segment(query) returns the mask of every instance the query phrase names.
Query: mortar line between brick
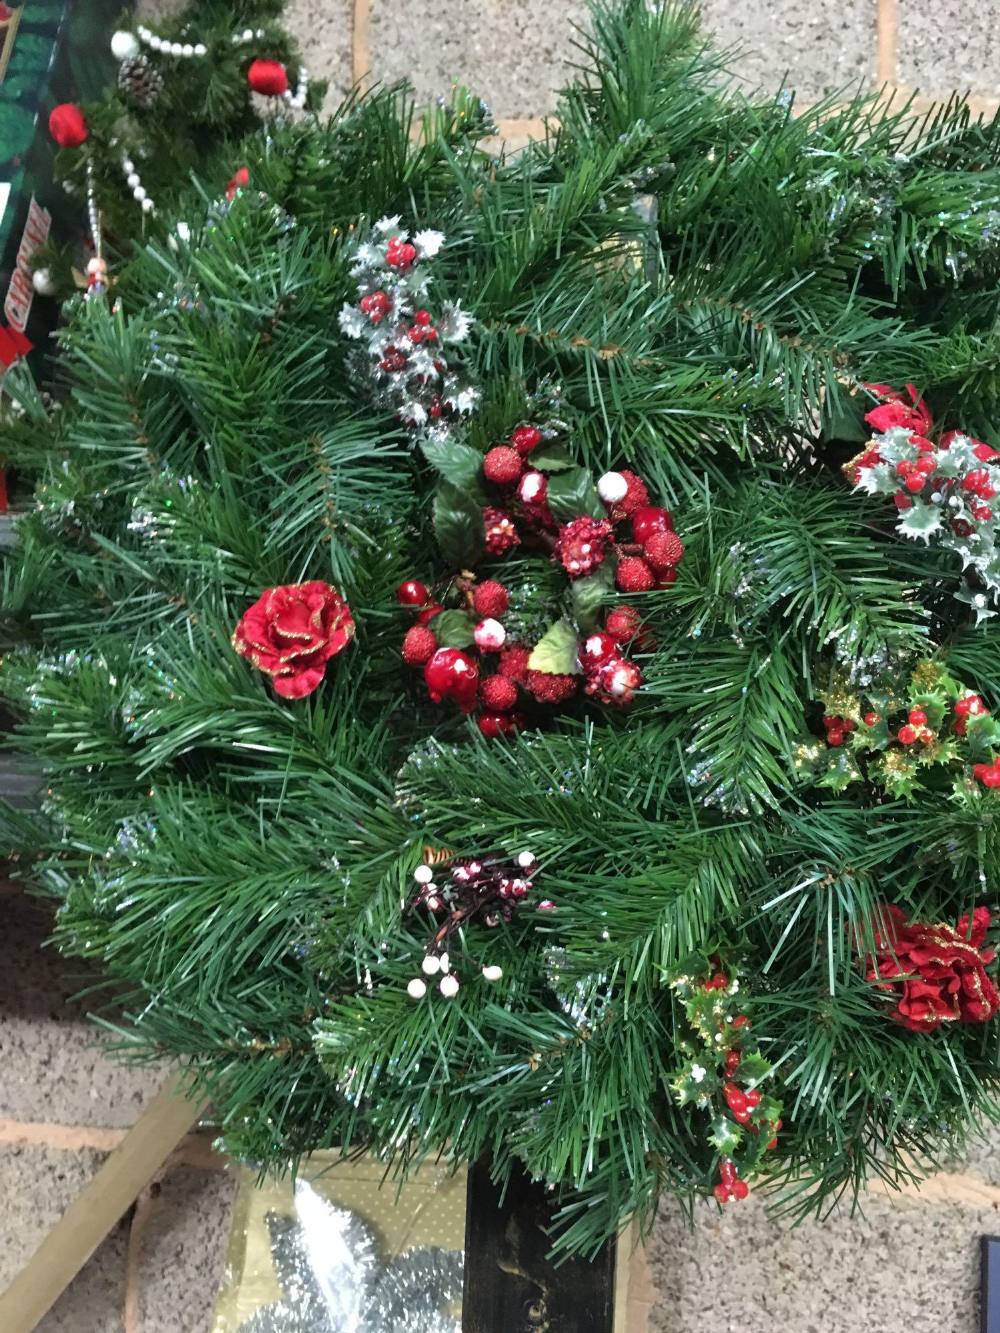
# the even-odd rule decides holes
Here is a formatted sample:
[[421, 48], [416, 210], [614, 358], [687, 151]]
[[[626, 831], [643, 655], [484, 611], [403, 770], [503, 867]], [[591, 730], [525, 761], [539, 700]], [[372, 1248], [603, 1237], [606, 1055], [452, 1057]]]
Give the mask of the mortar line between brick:
[[[17, 1144], [45, 1147], [57, 1151], [76, 1152], [87, 1149], [103, 1152], [112, 1152], [122, 1142], [128, 1131], [119, 1129], [0, 1119], [0, 1145]], [[207, 1135], [193, 1134], [186, 1137], [171, 1157], [171, 1163], [207, 1169], [225, 1169], [229, 1160], [223, 1155], [215, 1152]]]
[[370, 26], [370, 0], [353, 0], [352, 9], [352, 82], [356, 85], [367, 79], [371, 71], [369, 36]]
[[883, 86], [887, 84], [895, 85], [897, 76], [897, 64], [898, 0], [877, 0], [876, 31], [876, 53], [875, 67], [876, 83]]

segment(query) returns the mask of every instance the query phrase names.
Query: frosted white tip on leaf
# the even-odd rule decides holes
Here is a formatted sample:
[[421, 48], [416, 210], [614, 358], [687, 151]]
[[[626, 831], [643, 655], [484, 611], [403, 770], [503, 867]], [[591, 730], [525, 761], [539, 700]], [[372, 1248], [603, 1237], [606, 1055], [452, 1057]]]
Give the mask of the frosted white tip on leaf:
[[412, 240], [422, 258], [432, 258], [439, 252], [444, 242], [444, 234], [438, 231], [429, 229], [416, 232]]
[[497, 965], [487, 965], [482, 968], [482, 974], [485, 980], [489, 982], [495, 982], [501, 979], [503, 974], [502, 968]]
[[139, 52], [139, 42], [136, 36], [131, 31], [119, 30], [114, 33], [111, 39], [111, 51], [113, 56], [120, 61], [134, 58]]
[[628, 489], [628, 484], [626, 480], [619, 472], [608, 472], [601, 477], [597, 484], [598, 495], [605, 504], [613, 504], [618, 502], [626, 496]]
[[458, 993], [460, 986], [458, 979], [452, 975], [446, 975], [440, 980], [439, 987], [441, 994], [447, 998], [452, 998]]
[[401, 215], [390, 216], [384, 217], [376, 222], [375, 229], [382, 234], [386, 234], [398, 230], [401, 219]]
[[36, 293], [45, 296], [50, 296], [55, 294], [56, 286], [50, 271], [46, 268], [35, 269], [32, 275], [32, 284]]
[[423, 973], [428, 976], [437, 975], [441, 968], [440, 959], [434, 955], [428, 955], [423, 958], [421, 966]]
[[178, 238], [182, 241], [186, 242], [190, 240], [191, 234], [191, 229], [188, 223], [182, 220], [176, 224], [175, 231]]
[[431, 882], [433, 878], [433, 868], [427, 865], [420, 865], [414, 870], [413, 875], [414, 880], [420, 884], [427, 884]]
[[517, 863], [519, 867], [526, 869], [534, 865], [536, 859], [533, 853], [529, 851], [524, 851], [517, 855]]
[[414, 1000], [420, 1000], [426, 995], [427, 987], [423, 980], [419, 978], [414, 978], [407, 984], [407, 992], [410, 998]]

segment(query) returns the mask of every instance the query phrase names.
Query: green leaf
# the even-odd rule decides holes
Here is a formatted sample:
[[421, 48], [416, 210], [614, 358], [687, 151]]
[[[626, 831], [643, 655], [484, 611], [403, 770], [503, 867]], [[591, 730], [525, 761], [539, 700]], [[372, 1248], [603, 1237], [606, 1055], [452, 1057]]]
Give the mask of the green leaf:
[[613, 589], [614, 581], [614, 572], [609, 562], [605, 560], [592, 575], [571, 581], [570, 592], [572, 614], [580, 630], [586, 633], [594, 629], [597, 624], [599, 611]]
[[573, 467], [573, 461], [565, 451], [554, 446], [549, 448], [542, 448], [535, 451], [529, 457], [529, 465], [543, 472], [555, 472]]
[[446, 437], [441, 439], [430, 439], [423, 441], [421, 448], [429, 464], [448, 482], [479, 497], [482, 493], [481, 488], [483, 456], [476, 449]]
[[554, 516], [561, 521], [568, 521], [583, 514], [602, 519], [607, 513], [599, 498], [590, 472], [580, 467], [573, 467], [552, 478], [549, 483], [547, 497], [549, 506]]
[[433, 520], [436, 538], [443, 558], [456, 568], [474, 565], [481, 555], [486, 540], [481, 508], [476, 499], [465, 490], [443, 479], [434, 498]]
[[474, 642], [474, 625], [468, 614], [463, 610], [453, 609], [440, 612], [430, 623], [430, 627], [433, 631], [440, 647], [466, 648]]
[[559, 619], [548, 629], [531, 653], [528, 663], [529, 669], [548, 674], [580, 674], [580, 669], [577, 653], [578, 649], [578, 637], [574, 628], [566, 619]]

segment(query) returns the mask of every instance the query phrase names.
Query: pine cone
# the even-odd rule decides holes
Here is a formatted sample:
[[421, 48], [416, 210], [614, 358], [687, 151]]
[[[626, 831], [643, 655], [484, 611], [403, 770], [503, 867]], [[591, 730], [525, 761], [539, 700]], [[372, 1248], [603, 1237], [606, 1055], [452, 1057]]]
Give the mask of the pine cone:
[[145, 55], [140, 54], [122, 62], [119, 68], [118, 85], [123, 94], [136, 106], [142, 109], [151, 109], [158, 100], [162, 91], [164, 82], [162, 74]]

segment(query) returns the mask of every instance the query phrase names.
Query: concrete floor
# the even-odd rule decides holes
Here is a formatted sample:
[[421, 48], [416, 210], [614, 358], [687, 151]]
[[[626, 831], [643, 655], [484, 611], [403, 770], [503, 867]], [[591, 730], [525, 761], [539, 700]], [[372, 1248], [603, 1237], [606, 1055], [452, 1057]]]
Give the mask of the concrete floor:
[[[865, 1220], [845, 1216], [790, 1232], [772, 1223], [754, 1198], [723, 1213], [703, 1209], [693, 1229], [668, 1205], [645, 1252], [631, 1257], [628, 1333], [970, 1333], [976, 1326], [979, 1235], [1000, 1230], [1000, 1133], [959, 1170], [932, 1182], [916, 1199], [868, 1198]], [[42, 945], [49, 924], [45, 908], [19, 895], [0, 897], [6, 928], [0, 951], [0, 1193], [5, 1201], [0, 1261], [2, 1288], [155, 1093], [166, 1075], [164, 1069], [124, 1067], [107, 1057], [71, 996], [86, 979]], [[552, 107], [563, 61], [575, 58], [568, 22], [583, 19], [583, 0], [291, 0], [289, 14], [311, 72], [331, 78], [333, 103], [360, 73], [382, 80], [408, 75], [424, 96], [446, 95], [454, 78], [467, 82], [484, 95], [515, 141]], [[819, 0], [804, 7], [799, 0], [703, 0], [707, 24], [724, 40], [756, 48], [736, 63], [747, 81], [777, 87], [787, 69], [807, 101], [853, 79], [870, 86], [887, 82], [936, 94], [955, 86], [971, 88], [986, 108], [996, 107], [1000, 24], [990, 20], [999, 0]], [[188, 1139], [165, 1172], [112, 1234], [39, 1328], [44, 1333], [210, 1333], [215, 1295], [221, 1282], [235, 1183], [201, 1138]], [[146, 18], [176, 7], [175, 0], [139, 0]]]

